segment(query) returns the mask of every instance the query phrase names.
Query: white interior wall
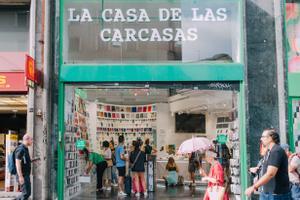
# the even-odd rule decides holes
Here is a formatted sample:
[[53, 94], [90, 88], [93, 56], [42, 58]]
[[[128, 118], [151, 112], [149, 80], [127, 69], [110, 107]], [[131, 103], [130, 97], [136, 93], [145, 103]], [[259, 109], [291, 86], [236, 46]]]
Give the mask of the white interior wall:
[[[175, 133], [175, 116], [171, 116], [170, 108], [169, 104], [165, 103], [161, 103], [157, 104], [157, 146], [158, 150], [163, 146], [170, 144], [175, 144], [177, 149], [183, 141], [187, 139], [190, 139], [193, 135], [196, 136], [205, 136], [210, 139], [214, 139], [216, 136], [216, 127], [217, 117], [215, 114], [211, 113], [207, 113], [206, 116], [206, 133], [204, 134], [181, 133]], [[160, 154], [158, 151], [158, 156], [160, 156]]]
[[90, 139], [91, 151], [95, 152], [99, 152], [100, 144], [97, 144], [97, 133], [96, 135], [97, 127], [97, 107], [96, 103], [92, 102], [88, 102], [86, 105], [87, 110], [89, 114], [88, 121], [88, 131]]
[[[164, 147], [169, 144], [175, 144], [177, 149], [183, 141], [190, 138], [194, 135], [195, 136], [204, 136], [210, 139], [214, 139], [216, 136], [216, 125], [218, 116], [223, 116], [223, 114], [221, 113], [206, 112], [206, 134], [179, 133], [175, 133], [175, 116], [171, 116], [170, 104], [166, 103], [157, 103], [157, 142], [157, 147], [158, 151], [163, 145]], [[93, 102], [89, 102], [87, 105], [87, 109], [89, 114], [89, 118], [88, 118], [90, 138], [92, 149], [93, 151], [98, 152], [101, 144], [97, 144], [96, 132], [97, 122], [97, 105]], [[224, 117], [226, 114], [224, 112]], [[159, 150], [158, 155], [159, 157]]]

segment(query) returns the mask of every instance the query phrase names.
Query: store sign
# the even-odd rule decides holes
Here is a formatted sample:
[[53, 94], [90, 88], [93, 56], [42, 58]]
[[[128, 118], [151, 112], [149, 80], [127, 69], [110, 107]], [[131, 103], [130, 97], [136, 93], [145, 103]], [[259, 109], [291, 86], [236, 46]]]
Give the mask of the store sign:
[[68, 64], [91, 63], [118, 63], [135, 62], [144, 63], [149, 62], [154, 63], [156, 62], [161, 63], [165, 61], [188, 62], [220, 61], [225, 62], [240, 62], [240, 54], [241, 50], [240, 46], [241, 36], [240, 1], [236, 0], [227, 1], [223, 0], [195, 0], [191, 1], [179, 0], [141, 0], [137, 1], [123, 0], [105, 0], [101, 1], [87, 0], [65, 0], [63, 4], [63, 9], [62, 30], [63, 34], [62, 45], [63, 63]]
[[84, 140], [77, 140], [76, 143], [76, 147], [81, 150], [85, 148], [86, 146], [86, 141]]
[[[198, 29], [195, 27], [191, 27], [186, 29], [178, 28], [167, 28], [161, 29], [152, 27], [154, 28], [142, 28], [138, 29], [132, 28], [124, 28], [123, 30], [116, 28], [105, 28], [99, 31], [100, 37], [102, 41], [107, 42], [133, 42], [141, 41], [145, 42], [147, 41], [154, 42], [185, 41], [194, 41], [198, 39]], [[151, 18], [149, 17], [148, 10], [144, 8], [131, 8], [124, 10], [118, 8], [110, 9], [104, 9], [100, 15], [101, 16], [93, 16], [89, 10], [85, 8], [78, 10], [75, 8], [68, 8], [69, 15], [68, 22], [76, 22], [81, 24], [86, 23], [93, 23], [95, 18], [97, 21], [100, 17], [105, 23], [144, 23], [146, 24], [151, 22]], [[228, 10], [225, 8], [216, 8], [218, 9], [206, 8], [201, 12], [197, 7], [190, 8], [191, 22], [223, 22], [228, 19], [227, 14]], [[160, 22], [165, 22], [169, 21], [174, 22], [182, 22], [182, 8], [159, 8], [155, 17]], [[106, 37], [106, 35], [111, 35], [111, 37]], [[81, 14], [74, 14], [79, 13]]]
[[0, 72], [0, 92], [27, 92], [27, 88], [25, 82], [25, 76], [24, 72]]

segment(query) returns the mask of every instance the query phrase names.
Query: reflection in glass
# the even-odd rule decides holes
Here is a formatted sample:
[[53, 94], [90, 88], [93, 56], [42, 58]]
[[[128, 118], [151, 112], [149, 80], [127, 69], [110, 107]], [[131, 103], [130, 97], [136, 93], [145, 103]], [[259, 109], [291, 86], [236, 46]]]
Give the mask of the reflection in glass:
[[176, 61], [185, 62], [217, 61], [224, 62], [240, 62], [240, 50], [239, 46], [240, 38], [240, 23], [238, 17], [238, 3], [215, 1], [171, 1], [167, 0], [159, 1], [151, 1], [147, 0], [139, 1], [104, 1], [66, 1], [65, 5], [64, 24], [64, 62], [69, 64], [76, 63], [113, 63], [137, 62], [141, 61], [154, 62]]

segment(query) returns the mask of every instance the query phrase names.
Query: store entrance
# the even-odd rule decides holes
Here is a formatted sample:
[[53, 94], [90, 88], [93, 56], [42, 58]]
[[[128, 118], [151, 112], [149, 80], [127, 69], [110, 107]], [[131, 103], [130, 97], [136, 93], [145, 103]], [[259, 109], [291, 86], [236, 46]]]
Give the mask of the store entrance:
[[[89, 198], [110, 199], [118, 198], [118, 185], [115, 179], [118, 173], [114, 166], [105, 172], [103, 178], [103, 186], [107, 189], [100, 192], [96, 192], [96, 171], [95, 166], [86, 177], [87, 162], [84, 147], [90, 152], [106, 155], [104, 145], [107, 141], [110, 150], [115, 150], [118, 144], [119, 136], [124, 136], [124, 145], [125, 155], [129, 157], [130, 152], [134, 150], [132, 141], [143, 141], [141, 149], [148, 152], [144, 141], [151, 146], [152, 151], [148, 153], [145, 164], [145, 179], [148, 196], [153, 199], [168, 198], [180, 198], [199, 199], [203, 198], [207, 185], [200, 175], [198, 168], [201, 167], [208, 175], [211, 165], [204, 157], [206, 152], [204, 148], [193, 153], [179, 153], [179, 147], [186, 140], [196, 138], [207, 138], [211, 144], [209, 148], [214, 150], [216, 159], [223, 166], [225, 187], [231, 196], [240, 194], [240, 171], [239, 164], [240, 144], [238, 132], [239, 128], [238, 103], [239, 83], [194, 83], [192, 84], [132, 84], [66, 85], [65, 90], [64, 114], [65, 126], [65, 166], [64, 177], [65, 199], [85, 199]], [[174, 160], [178, 168], [174, 184], [170, 178], [170, 172], [165, 168], [171, 156]], [[132, 184], [133, 194], [136, 186]], [[104, 180], [109, 178], [109, 182]]]
[[26, 131], [27, 107], [27, 95], [0, 95], [0, 191], [8, 191], [6, 192], [14, 191], [15, 179], [11, 178], [9, 173], [5, 170], [7, 166], [7, 158], [9, 154], [13, 151], [18, 144], [18, 141], [21, 140]]

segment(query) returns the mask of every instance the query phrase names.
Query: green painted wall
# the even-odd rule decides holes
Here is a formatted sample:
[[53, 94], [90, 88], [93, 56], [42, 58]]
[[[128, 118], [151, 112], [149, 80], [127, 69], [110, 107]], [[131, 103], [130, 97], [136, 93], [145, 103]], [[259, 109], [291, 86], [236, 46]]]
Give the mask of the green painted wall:
[[300, 73], [288, 73], [288, 93], [290, 97], [300, 97]]

